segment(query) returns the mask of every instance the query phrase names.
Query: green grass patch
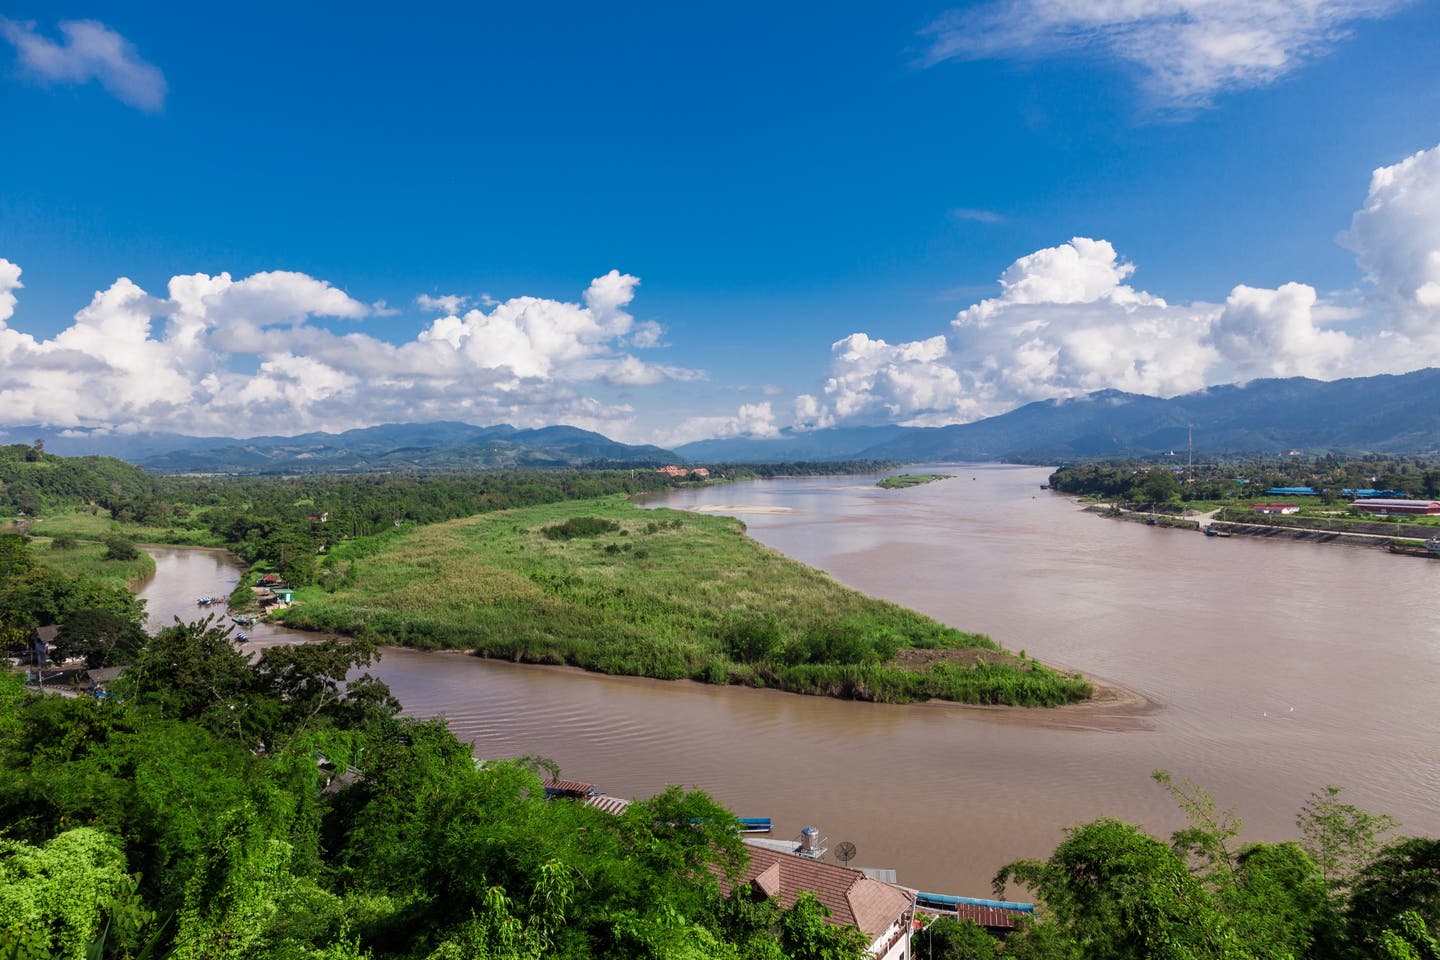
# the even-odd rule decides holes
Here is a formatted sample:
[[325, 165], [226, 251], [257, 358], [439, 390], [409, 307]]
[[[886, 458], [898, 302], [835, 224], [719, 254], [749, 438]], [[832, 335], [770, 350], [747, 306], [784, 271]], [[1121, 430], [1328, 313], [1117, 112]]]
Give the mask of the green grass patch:
[[85, 577], [123, 588], [130, 588], [152, 574], [155, 568], [154, 559], [142, 550], [131, 560], [106, 559], [107, 548], [103, 543], [78, 539], [67, 541], [63, 535], [54, 539], [37, 538], [33, 547], [34, 555], [47, 566], [69, 576]]
[[877, 482], [876, 486], [885, 489], [902, 489], [925, 484], [954, 477], [953, 475], [945, 474], [901, 474], [884, 478]]
[[[296, 605], [280, 614], [287, 625], [366, 636], [378, 642], [429, 648], [469, 648], [485, 656], [528, 662], [569, 664], [607, 673], [777, 687], [800, 692], [894, 702], [939, 698], [976, 702], [1051, 705], [1083, 699], [1093, 692], [1083, 680], [1006, 653], [986, 636], [954, 630], [912, 610], [865, 596], [750, 539], [737, 519], [667, 510], [643, 510], [617, 497], [510, 510], [338, 544], [322, 565], [319, 585], [298, 591]], [[583, 535], [555, 537], [555, 529], [587, 530]], [[903, 652], [927, 651], [925, 658], [905, 657]]]
[[29, 522], [28, 531], [31, 536], [53, 538], [69, 536], [81, 540], [98, 540], [118, 534], [138, 543], [147, 543], [198, 546], [224, 546], [224, 541], [207, 529], [200, 529], [178, 524], [168, 526], [155, 524], [122, 523], [113, 519], [108, 511], [100, 509], [93, 512], [84, 509], [44, 515]]

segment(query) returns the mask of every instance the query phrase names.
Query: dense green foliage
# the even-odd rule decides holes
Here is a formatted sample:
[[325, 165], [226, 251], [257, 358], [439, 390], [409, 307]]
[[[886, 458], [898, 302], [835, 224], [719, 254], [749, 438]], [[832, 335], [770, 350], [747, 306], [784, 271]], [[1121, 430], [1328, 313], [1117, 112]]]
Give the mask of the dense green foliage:
[[798, 692], [897, 702], [935, 697], [969, 702], [1051, 705], [1089, 696], [1087, 683], [1002, 651], [988, 638], [953, 630], [917, 613], [858, 593], [745, 537], [743, 523], [729, 518], [665, 510], [644, 511], [618, 497], [510, 511], [353, 541], [332, 548], [317, 575], [318, 586], [298, 592], [295, 605], [281, 614], [286, 624], [423, 647], [466, 647], [488, 656], [535, 662], [571, 664], [602, 672], [772, 686]]
[[[729, 960], [862, 960], [866, 941], [854, 929], [827, 924], [817, 899], [804, 895], [788, 910], [749, 894], [721, 895], [745, 857], [730, 814], [702, 794], [671, 788], [615, 817], [573, 802], [544, 800], [536, 764], [525, 759], [477, 764], [441, 721], [407, 721], [382, 685], [366, 676], [343, 684], [374, 652], [362, 642], [340, 641], [267, 650], [253, 663], [236, 653], [220, 627], [204, 622], [174, 625], [142, 643], [118, 687], [123, 700], [26, 696], [15, 677], [0, 677], [0, 956], [23, 958], [275, 958], [281, 960], [717, 957]], [[1313, 795], [1298, 819], [1303, 842], [1234, 844], [1240, 824], [1194, 786], [1158, 774], [1192, 820], [1167, 843], [1115, 820], [1077, 826], [1046, 861], [1016, 861], [997, 876], [997, 894], [1013, 881], [1035, 890], [1043, 912], [1001, 944], [971, 925], [939, 920], [913, 940], [916, 957], [1057, 960], [1128, 958], [1275, 958], [1436, 960], [1440, 918], [1440, 841], [1414, 837], [1382, 842], [1391, 822], [1343, 804], [1333, 788]]]
[[1068, 493], [1135, 502], [1182, 502], [1269, 499], [1264, 492], [1273, 487], [1311, 487], [1319, 493], [1315, 504], [1329, 507], [1342, 501], [1342, 490], [1381, 489], [1399, 490], [1414, 498], [1440, 498], [1440, 461], [1428, 458], [1372, 456], [1354, 459], [1331, 455], [1320, 457], [1289, 457], [1266, 459], [1207, 459], [1188, 468], [1171, 457], [1140, 460], [1095, 461], [1060, 467], [1049, 478], [1050, 487]]
[[546, 802], [535, 765], [523, 760], [477, 764], [441, 721], [403, 720], [384, 686], [366, 676], [343, 683], [374, 654], [364, 642], [338, 641], [268, 649], [253, 663], [234, 650], [226, 630], [204, 621], [174, 625], [143, 641], [108, 700], [25, 695], [12, 675], [0, 679], [0, 956], [99, 958], [445, 958], [723, 957], [738, 960], [821, 957], [860, 960], [864, 948], [856, 931], [825, 925], [819, 904], [805, 898], [789, 911], [750, 896], [722, 897], [722, 880], [735, 877], [745, 858], [732, 815], [700, 793], [671, 788], [616, 817], [572, 802]]
[[[1036, 957], [1097, 960], [1312, 958], [1316, 960], [1435, 957], [1440, 925], [1440, 839], [1405, 838], [1382, 845], [1382, 835], [1396, 825], [1389, 818], [1376, 817], [1340, 801], [1335, 787], [1312, 795], [1297, 820], [1303, 842], [1235, 844], [1241, 825], [1232, 812], [1218, 810], [1209, 795], [1188, 782], [1176, 782], [1161, 770], [1155, 778], [1171, 792], [1191, 822], [1166, 843], [1129, 824], [1104, 818], [1072, 829], [1048, 859], [1016, 861], [1001, 870], [994, 884], [999, 895], [1013, 882], [1035, 891], [1043, 911], [1040, 920], [1011, 937], [998, 954], [981, 950], [944, 954], [951, 957]], [[916, 957], [925, 957], [923, 937], [916, 939]]]
[[92, 610], [107, 611], [132, 624], [138, 624], [143, 617], [142, 604], [115, 578], [83, 573], [71, 574], [50, 564], [53, 551], [38, 551], [29, 539], [17, 534], [0, 534], [0, 650], [27, 646], [37, 627], [59, 624], [78, 612]]

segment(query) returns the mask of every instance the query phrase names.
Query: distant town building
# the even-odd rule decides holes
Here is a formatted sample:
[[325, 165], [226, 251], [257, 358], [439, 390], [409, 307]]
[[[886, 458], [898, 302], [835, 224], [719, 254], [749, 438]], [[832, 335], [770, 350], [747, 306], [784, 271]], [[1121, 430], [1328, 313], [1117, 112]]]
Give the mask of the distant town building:
[[1433, 501], [1381, 498], [1354, 500], [1350, 505], [1352, 509], [1356, 509], [1380, 516], [1395, 515], [1440, 515], [1440, 501]]
[[707, 468], [699, 467], [691, 468], [674, 465], [667, 465], [657, 469], [657, 472], [678, 479], [689, 478], [708, 479], [710, 473]]
[[1267, 490], [1266, 493], [1273, 496], [1318, 496], [1317, 491], [1308, 486], [1303, 486], [1299, 487], [1273, 487]]
[[1256, 503], [1252, 505], [1252, 509], [1255, 513], [1271, 515], [1282, 515], [1298, 513], [1300, 509], [1298, 505], [1285, 503]]

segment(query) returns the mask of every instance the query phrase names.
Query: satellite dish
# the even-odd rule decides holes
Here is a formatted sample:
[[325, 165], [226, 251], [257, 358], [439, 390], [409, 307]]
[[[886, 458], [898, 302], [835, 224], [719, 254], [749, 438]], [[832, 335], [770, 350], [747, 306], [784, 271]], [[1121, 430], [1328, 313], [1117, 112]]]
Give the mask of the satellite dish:
[[846, 863], [855, 857], [857, 851], [855, 845], [848, 841], [843, 841], [836, 846], [836, 856], [842, 863]]

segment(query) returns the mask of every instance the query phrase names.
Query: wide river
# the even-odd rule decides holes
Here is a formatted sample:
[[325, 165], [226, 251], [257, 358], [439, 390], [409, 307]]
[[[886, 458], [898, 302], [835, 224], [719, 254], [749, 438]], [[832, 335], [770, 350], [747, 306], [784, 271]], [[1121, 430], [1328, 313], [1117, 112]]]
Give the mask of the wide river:
[[[832, 848], [845, 839], [859, 848], [853, 865], [897, 868], [899, 882], [931, 891], [988, 896], [990, 876], [1010, 859], [1048, 854], [1068, 826], [1111, 815], [1166, 835], [1183, 821], [1150, 772], [1162, 767], [1198, 783], [1240, 814], [1249, 839], [1291, 839], [1296, 813], [1311, 791], [1336, 783], [1350, 802], [1400, 818], [1408, 834], [1440, 833], [1440, 564], [1364, 548], [1212, 537], [1102, 519], [1040, 488], [1049, 470], [1029, 467], [950, 465], [952, 479], [902, 491], [880, 491], [871, 476], [767, 481], [681, 490], [648, 504], [739, 515], [755, 538], [848, 584], [1141, 695], [1151, 707], [1117, 704], [1056, 711], [972, 709], [942, 704], [895, 706], [841, 702], [773, 692], [598, 676], [572, 670], [489, 662], [458, 654], [387, 650], [376, 672], [414, 716], [442, 715], [479, 756], [543, 755], [558, 761], [565, 776], [594, 782], [611, 795], [646, 796], [673, 784], [703, 788], [742, 816], [771, 816], [781, 838], [816, 824]], [[156, 576], [143, 590], [154, 625], [196, 615], [195, 596], [228, 593], [240, 570], [221, 552], [160, 548]], [[252, 647], [294, 638], [280, 628], [253, 629]]]

